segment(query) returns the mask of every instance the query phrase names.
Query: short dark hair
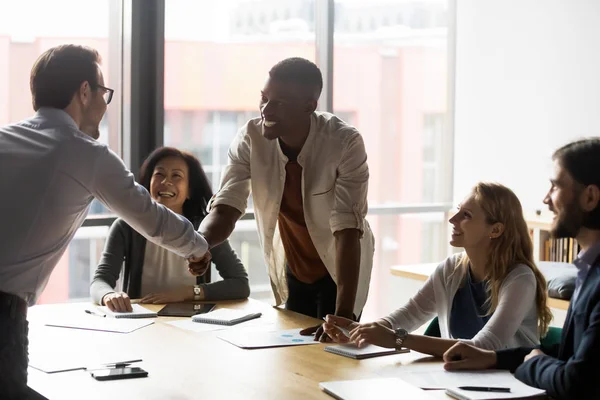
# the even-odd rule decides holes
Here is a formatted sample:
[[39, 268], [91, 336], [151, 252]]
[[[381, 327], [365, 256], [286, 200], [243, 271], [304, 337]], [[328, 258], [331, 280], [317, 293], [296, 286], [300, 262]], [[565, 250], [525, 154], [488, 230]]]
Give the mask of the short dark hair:
[[[576, 182], [586, 186], [591, 185], [595, 185], [600, 188], [600, 138], [593, 137], [577, 140], [569, 143], [561, 147], [554, 152], [552, 159], [558, 162], [562, 168], [566, 170]], [[593, 211], [589, 212], [584, 222], [583, 226], [590, 229], [600, 229], [600, 203]]]
[[88, 81], [93, 90], [97, 89], [98, 82], [97, 78], [98, 70], [97, 64], [101, 63], [101, 58], [97, 50], [84, 46], [67, 44], [51, 48], [44, 52], [36, 61], [31, 71], [30, 80], [33, 107], [36, 112], [41, 107], [48, 107], [64, 109], [68, 106], [83, 82]]
[[321, 72], [317, 65], [306, 59], [298, 57], [293, 57], [282, 60], [272, 67], [268, 75], [273, 79], [285, 82], [294, 83], [311, 89], [316, 96], [316, 101], [321, 93], [323, 86], [323, 80]]
[[211, 186], [198, 158], [190, 153], [171, 147], [159, 147], [152, 152], [145, 160], [141, 166], [139, 182], [142, 185], [150, 192], [150, 183], [153, 172], [156, 166], [163, 158], [176, 157], [184, 160], [188, 167], [189, 172], [188, 177], [189, 194], [190, 198], [185, 201], [183, 205], [183, 215], [189, 220], [198, 228], [199, 224], [206, 214], [206, 209], [209, 201], [212, 196], [212, 191]]

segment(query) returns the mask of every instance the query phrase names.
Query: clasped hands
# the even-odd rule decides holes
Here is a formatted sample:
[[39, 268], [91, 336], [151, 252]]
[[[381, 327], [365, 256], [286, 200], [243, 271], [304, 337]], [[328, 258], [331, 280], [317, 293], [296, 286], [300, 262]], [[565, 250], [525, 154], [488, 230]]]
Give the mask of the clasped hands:
[[197, 276], [201, 276], [205, 274], [208, 270], [210, 266], [212, 258], [210, 251], [207, 251], [201, 258], [191, 257], [187, 259], [188, 265], [188, 270], [192, 275]]

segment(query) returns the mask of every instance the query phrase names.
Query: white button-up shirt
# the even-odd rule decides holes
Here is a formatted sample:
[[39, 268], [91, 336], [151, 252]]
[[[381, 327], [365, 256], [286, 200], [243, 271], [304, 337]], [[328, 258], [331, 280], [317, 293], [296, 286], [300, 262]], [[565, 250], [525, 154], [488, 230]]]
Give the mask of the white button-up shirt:
[[0, 291], [17, 294], [33, 305], [46, 285], [52, 271], [85, 218], [92, 201], [95, 197], [149, 240], [185, 257], [203, 255], [207, 249], [207, 243], [188, 220], [153, 201], [146, 189], [136, 183], [133, 176], [116, 154], [100, 143], [81, 132], [71, 117], [60, 109], [42, 108], [30, 119], [0, 128], [0, 220], [2, 224], [0, 231]]
[[[296, 160], [302, 168], [302, 189], [304, 216], [311, 240], [333, 280], [337, 282], [335, 265], [336, 255], [334, 232], [351, 228], [361, 231], [361, 254], [359, 282], [355, 302], [354, 313], [359, 316], [366, 302], [373, 261], [374, 239], [368, 223], [365, 219], [368, 210], [367, 199], [369, 173], [364, 142], [358, 131], [332, 114], [316, 112], [312, 115], [309, 135]], [[254, 209], [261, 243], [277, 305], [284, 303], [288, 296], [285, 268], [285, 255], [278, 228], [278, 217], [286, 176], [285, 167], [289, 159], [282, 153], [278, 140], [269, 140], [263, 137], [261, 118], [256, 118], [248, 122], [239, 132], [229, 149], [229, 160], [224, 172], [220, 188], [211, 201], [210, 208], [219, 205], [228, 205], [244, 213], [250, 192], [253, 196]]]

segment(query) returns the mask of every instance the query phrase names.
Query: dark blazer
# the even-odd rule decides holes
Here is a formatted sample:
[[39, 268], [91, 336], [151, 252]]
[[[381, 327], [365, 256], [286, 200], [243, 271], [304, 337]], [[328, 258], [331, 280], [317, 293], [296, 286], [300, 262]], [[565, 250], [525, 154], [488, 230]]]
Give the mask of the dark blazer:
[[596, 260], [583, 283], [574, 306], [570, 303], [562, 334], [561, 343], [551, 348], [541, 348], [548, 355], [535, 357], [524, 363], [524, 357], [533, 349], [529, 348], [522, 348], [497, 351], [497, 368], [508, 369], [514, 372], [516, 377], [526, 384], [546, 390], [547, 394], [555, 399], [600, 399], [600, 260]]
[[[117, 219], [111, 227], [106, 241], [103, 253], [90, 287], [92, 300], [99, 304], [104, 296], [115, 288], [117, 281], [124, 265], [123, 282], [123, 290], [132, 298], [141, 298], [141, 284], [145, 251], [147, 240], [132, 228], [122, 219]], [[212, 260], [223, 280], [218, 282], [210, 283], [210, 271], [197, 282], [204, 285], [205, 300], [222, 300], [247, 298], [250, 292], [247, 272], [227, 240], [211, 250]], [[197, 230], [198, 222], [194, 226]]]

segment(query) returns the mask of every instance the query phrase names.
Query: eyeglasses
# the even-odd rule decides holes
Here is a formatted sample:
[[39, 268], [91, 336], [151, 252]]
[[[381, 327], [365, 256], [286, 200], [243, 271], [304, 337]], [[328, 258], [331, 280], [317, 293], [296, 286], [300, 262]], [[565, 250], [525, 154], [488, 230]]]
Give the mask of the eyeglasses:
[[105, 92], [103, 96], [107, 105], [110, 104], [111, 101], [114, 93], [114, 89], [112, 89], [105, 87], [101, 85], [97, 85], [97, 88], [99, 88], [105, 91]]

